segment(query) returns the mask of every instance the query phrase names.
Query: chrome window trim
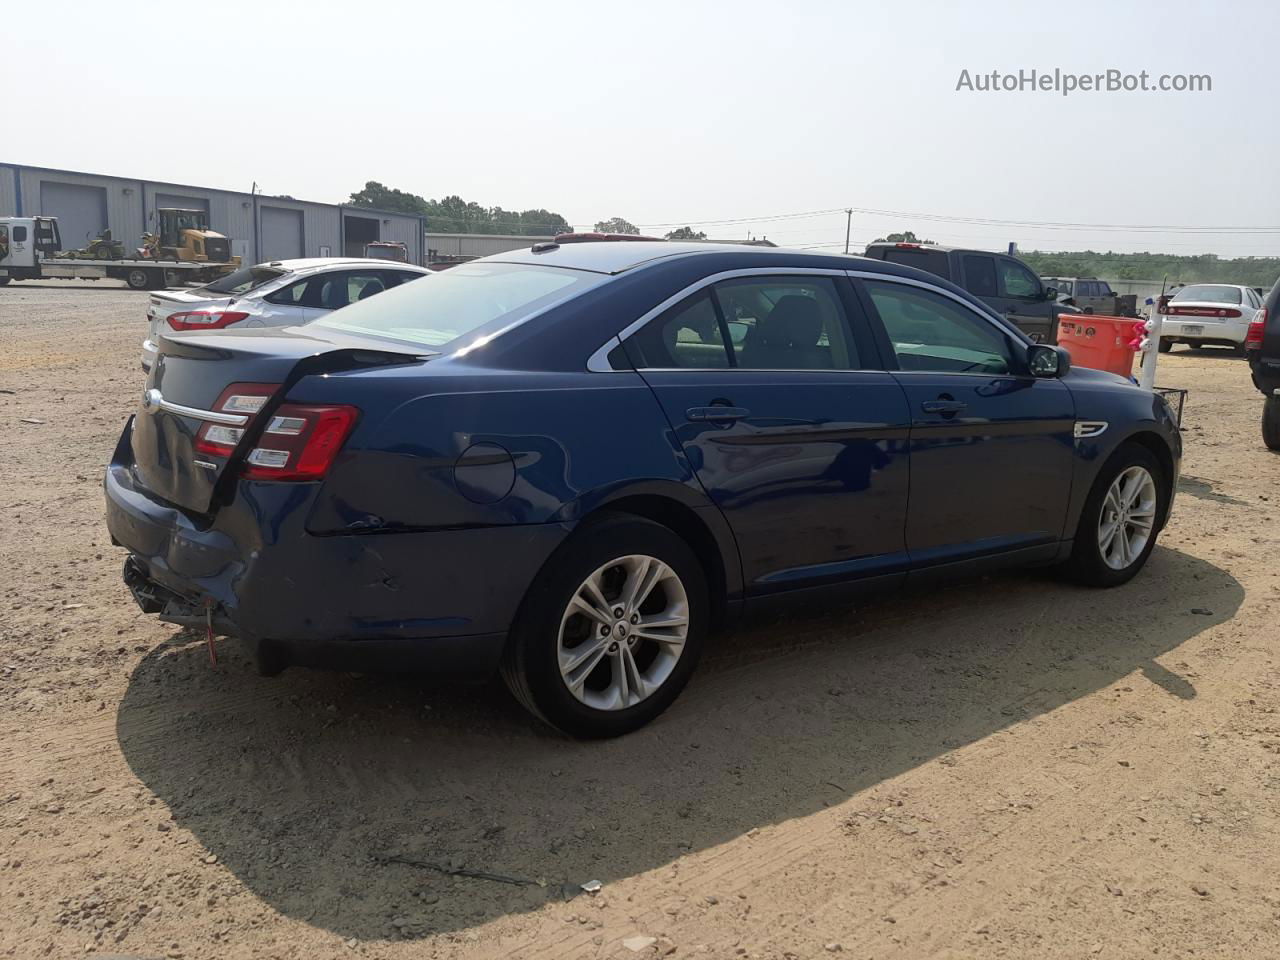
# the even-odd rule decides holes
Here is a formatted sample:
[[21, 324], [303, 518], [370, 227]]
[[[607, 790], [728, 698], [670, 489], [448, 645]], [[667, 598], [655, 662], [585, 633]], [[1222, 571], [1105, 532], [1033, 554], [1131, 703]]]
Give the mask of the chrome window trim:
[[608, 354], [621, 345], [621, 340], [615, 335], [607, 341], [588, 358], [587, 367], [588, 372], [608, 373], [635, 372], [626, 370], [619, 370], [612, 367], [608, 360]]
[[[671, 307], [708, 286], [726, 280], [763, 276], [810, 276], [845, 277], [849, 271], [832, 268], [798, 267], [757, 267], [736, 269], [713, 274], [694, 282], [666, 299], [629, 324], [593, 353], [588, 360], [587, 369], [592, 372], [609, 373], [626, 373], [634, 370], [616, 370], [607, 363], [607, 354], [624, 340], [637, 332], [651, 321]], [[664, 368], [642, 367], [636, 369], [653, 370], [729, 370], [740, 369], [727, 366], [723, 368]]]

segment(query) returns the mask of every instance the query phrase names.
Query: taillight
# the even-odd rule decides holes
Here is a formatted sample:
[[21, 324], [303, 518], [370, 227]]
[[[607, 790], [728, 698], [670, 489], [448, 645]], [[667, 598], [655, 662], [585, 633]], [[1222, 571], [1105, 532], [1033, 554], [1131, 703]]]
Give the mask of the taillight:
[[178, 331], [220, 329], [245, 319], [250, 315], [246, 312], [234, 311], [218, 311], [199, 310], [175, 313], [168, 316], [167, 321], [171, 328]]
[[243, 415], [247, 418], [244, 424], [236, 426], [204, 422], [196, 435], [195, 448], [198, 452], [224, 457], [230, 456], [254, 418], [275, 391], [280, 388], [278, 384], [247, 383], [233, 383], [220, 394], [213, 408], [217, 412]]
[[258, 444], [248, 455], [244, 473], [245, 478], [260, 480], [300, 481], [315, 480], [325, 475], [358, 418], [359, 410], [351, 406], [321, 406], [294, 404], [284, 404], [277, 409], [258, 440]]
[[1263, 307], [1256, 312], [1248, 328], [1245, 344], [1246, 348], [1261, 348], [1264, 337], [1264, 332], [1268, 313], [1267, 308]]

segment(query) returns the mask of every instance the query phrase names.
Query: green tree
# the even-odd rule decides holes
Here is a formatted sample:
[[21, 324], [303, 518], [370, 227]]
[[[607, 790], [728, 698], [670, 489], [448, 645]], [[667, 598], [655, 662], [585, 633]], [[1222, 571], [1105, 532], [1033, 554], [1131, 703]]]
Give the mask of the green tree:
[[706, 232], [692, 230], [689, 226], [684, 226], [665, 234], [666, 240], [704, 240], [708, 238]]
[[362, 190], [350, 195], [351, 206], [360, 206], [426, 217], [429, 231], [441, 233], [465, 233], [531, 235], [550, 235], [571, 231], [572, 227], [561, 215], [539, 208], [519, 212], [505, 210], [499, 206], [487, 207], [452, 194], [437, 201], [389, 187], [375, 181], [368, 181]]
[[597, 232], [605, 233], [638, 235], [640, 232], [638, 228], [623, 218], [618, 217], [614, 217], [607, 220], [596, 222], [593, 229]]
[[890, 243], [932, 243], [933, 241], [927, 239], [923, 240], [919, 240], [913, 232], [909, 230], [901, 233], [891, 233], [886, 237], [878, 238], [875, 243], [889, 242]]

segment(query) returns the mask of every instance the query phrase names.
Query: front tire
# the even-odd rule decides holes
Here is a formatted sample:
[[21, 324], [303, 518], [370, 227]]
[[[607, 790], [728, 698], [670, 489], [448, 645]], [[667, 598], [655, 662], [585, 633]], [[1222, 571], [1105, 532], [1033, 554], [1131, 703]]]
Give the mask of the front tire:
[[1265, 399], [1261, 424], [1264, 443], [1269, 450], [1280, 451], [1280, 397], [1269, 396]]
[[1167, 353], [1171, 352], [1174, 344], [1172, 340], [1161, 339], [1159, 343], [1158, 349], [1160, 353]]
[[1130, 442], [1122, 445], [1111, 457], [1100, 472], [1082, 511], [1075, 537], [1072, 556], [1067, 564], [1067, 573], [1079, 582], [1096, 587], [1113, 587], [1128, 582], [1142, 569], [1155, 545], [1159, 531], [1158, 526], [1167, 509], [1170, 495], [1169, 482], [1154, 454], [1141, 444]]
[[607, 514], [588, 521], [556, 552], [530, 588], [511, 633], [501, 670], [510, 692], [532, 713], [563, 732], [579, 738], [613, 738], [644, 726], [671, 705], [686, 684], [700, 656], [707, 629], [709, 600], [705, 573], [691, 548], [670, 529], [648, 520], [626, 514]]

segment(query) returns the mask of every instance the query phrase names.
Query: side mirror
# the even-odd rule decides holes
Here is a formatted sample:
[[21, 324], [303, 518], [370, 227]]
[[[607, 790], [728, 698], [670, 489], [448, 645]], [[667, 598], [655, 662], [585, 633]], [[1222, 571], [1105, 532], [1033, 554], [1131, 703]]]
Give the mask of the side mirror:
[[1043, 289], [1043, 298], [1046, 300], [1056, 300], [1058, 293], [1057, 288], [1050, 286]]
[[1043, 344], [1033, 344], [1028, 347], [1027, 354], [1027, 360], [1028, 368], [1032, 375], [1038, 378], [1062, 378], [1069, 370], [1071, 364], [1070, 355], [1063, 347]]

